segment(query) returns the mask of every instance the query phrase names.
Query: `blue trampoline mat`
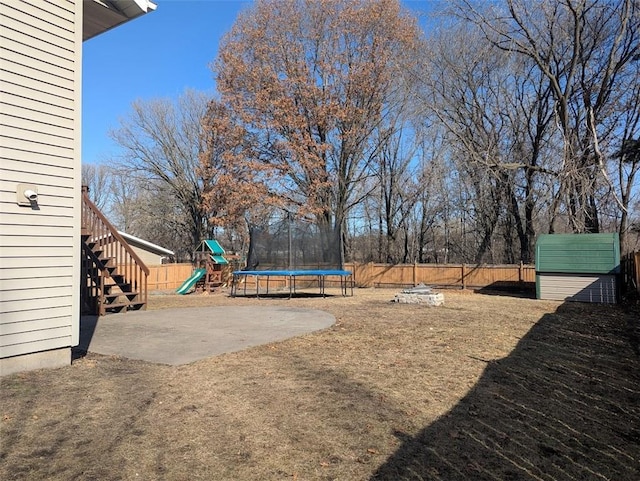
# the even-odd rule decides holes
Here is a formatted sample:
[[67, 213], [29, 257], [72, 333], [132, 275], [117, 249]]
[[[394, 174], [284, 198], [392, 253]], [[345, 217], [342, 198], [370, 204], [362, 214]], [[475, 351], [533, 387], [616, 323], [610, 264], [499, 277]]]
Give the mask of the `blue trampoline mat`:
[[[316, 277], [321, 295], [324, 297], [326, 278], [330, 276], [336, 276], [340, 277], [340, 287], [343, 296], [347, 296], [347, 291], [349, 287], [353, 296], [353, 284], [351, 271], [335, 269], [311, 269], [309, 270], [249, 270], [233, 271], [233, 281], [231, 291], [231, 297], [237, 295], [238, 287], [241, 278], [244, 277], [246, 281], [247, 277], [252, 276], [256, 277], [256, 296], [260, 296], [260, 277], [266, 277], [266, 294], [269, 294], [269, 277], [286, 277], [289, 281], [289, 298], [296, 292], [296, 277]], [[246, 282], [245, 284], [242, 292], [246, 295]]]
[[323, 269], [321, 270], [257, 270], [235, 271], [233, 273], [234, 277], [236, 275], [243, 276], [241, 275], [264, 276], [288, 276], [292, 277], [303, 276], [348, 276], [352, 275], [352, 271], [340, 270]]

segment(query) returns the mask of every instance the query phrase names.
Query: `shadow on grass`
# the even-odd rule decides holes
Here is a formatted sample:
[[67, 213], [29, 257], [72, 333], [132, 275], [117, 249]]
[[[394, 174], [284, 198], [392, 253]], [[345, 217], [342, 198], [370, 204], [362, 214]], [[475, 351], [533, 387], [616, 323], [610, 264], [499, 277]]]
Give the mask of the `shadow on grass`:
[[536, 288], [534, 283], [523, 282], [523, 283], [496, 282], [482, 288], [474, 289], [474, 292], [485, 295], [489, 295], [511, 297], [536, 299]]
[[277, 292], [261, 293], [257, 296], [255, 292], [246, 294], [240, 293], [229, 297], [246, 298], [271, 299], [303, 299], [326, 298], [331, 298], [340, 297], [332, 294], [325, 294], [305, 292], [297, 292], [289, 294], [288, 292]]
[[72, 348], [72, 360], [76, 360], [85, 357], [87, 354], [90, 343], [95, 331], [100, 316], [92, 315], [81, 315], [80, 326], [79, 345]]
[[640, 358], [633, 348], [628, 327], [636, 313], [617, 307], [564, 303], [554, 314], [545, 315], [521, 341], [509, 356], [498, 361], [489, 362], [479, 382], [455, 408], [414, 437], [396, 430], [395, 435], [402, 440], [402, 445], [372, 476], [371, 480], [558, 480], [605, 480], [628, 481], [640, 479]]

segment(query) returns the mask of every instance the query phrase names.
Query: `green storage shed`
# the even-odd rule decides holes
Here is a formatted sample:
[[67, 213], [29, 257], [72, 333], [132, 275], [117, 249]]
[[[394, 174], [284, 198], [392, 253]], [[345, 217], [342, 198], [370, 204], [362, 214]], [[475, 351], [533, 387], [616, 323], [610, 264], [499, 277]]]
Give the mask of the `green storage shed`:
[[620, 247], [618, 234], [610, 233], [602, 234], [551, 234], [539, 236], [536, 245], [536, 295], [538, 299], [564, 300], [601, 303], [617, 303], [617, 281], [620, 270]]

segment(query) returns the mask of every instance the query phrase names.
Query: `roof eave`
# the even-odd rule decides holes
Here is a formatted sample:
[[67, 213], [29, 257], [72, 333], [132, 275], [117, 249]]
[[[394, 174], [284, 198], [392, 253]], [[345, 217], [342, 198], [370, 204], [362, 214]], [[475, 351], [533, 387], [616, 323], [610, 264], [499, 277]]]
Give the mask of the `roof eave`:
[[122, 231], [117, 231], [126, 241], [130, 243], [146, 249], [159, 255], [169, 256], [173, 256], [176, 254], [172, 251], [145, 240]]
[[96, 36], [128, 21], [141, 16], [155, 10], [158, 6], [150, 0], [83, 0], [83, 40], [87, 40]]

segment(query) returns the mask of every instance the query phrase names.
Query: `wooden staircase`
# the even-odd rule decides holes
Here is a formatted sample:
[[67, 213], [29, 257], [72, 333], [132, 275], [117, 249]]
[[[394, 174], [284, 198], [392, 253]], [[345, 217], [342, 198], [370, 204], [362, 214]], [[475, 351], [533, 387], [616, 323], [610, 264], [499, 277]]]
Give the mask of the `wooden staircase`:
[[83, 187], [82, 200], [82, 283], [81, 301], [83, 313], [102, 316], [109, 312], [120, 312], [145, 309], [148, 300], [147, 281], [149, 270], [128, 244], [88, 197], [87, 189]]

